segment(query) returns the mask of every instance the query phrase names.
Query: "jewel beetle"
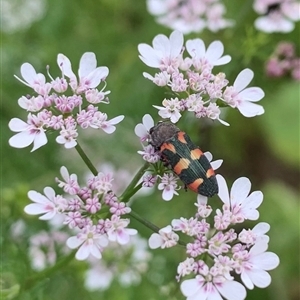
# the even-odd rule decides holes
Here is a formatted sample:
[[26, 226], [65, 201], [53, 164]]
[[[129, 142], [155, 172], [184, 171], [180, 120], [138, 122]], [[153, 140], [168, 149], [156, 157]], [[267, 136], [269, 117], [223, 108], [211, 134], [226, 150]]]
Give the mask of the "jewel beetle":
[[179, 177], [186, 187], [197, 193], [205, 196], [210, 197], [218, 193], [218, 186], [215, 173], [210, 163], [200, 148], [193, 143], [188, 135], [173, 124], [169, 122], [159, 122], [153, 127], [149, 131], [150, 136], [149, 143], [160, 153], [162, 162], [171, 168], [174, 173]]

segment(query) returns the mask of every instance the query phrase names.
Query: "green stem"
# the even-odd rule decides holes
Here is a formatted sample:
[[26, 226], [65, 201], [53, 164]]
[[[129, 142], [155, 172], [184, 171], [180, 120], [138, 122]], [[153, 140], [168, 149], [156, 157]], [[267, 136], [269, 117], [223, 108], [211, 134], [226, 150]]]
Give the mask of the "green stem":
[[153, 231], [157, 233], [159, 232], [160, 228], [155, 225], [149, 221], [144, 219], [137, 214], [137, 213], [132, 210], [130, 210], [132, 211], [128, 214], [138, 221]]
[[83, 160], [94, 176], [96, 176], [98, 173], [97, 169], [94, 166], [83, 150], [79, 144], [78, 142], [76, 146], [75, 147], [75, 148], [80, 156]]
[[58, 270], [66, 266], [69, 262], [73, 260], [77, 249], [73, 251], [68, 255], [64, 257], [51, 267], [46, 269], [41, 272], [37, 273], [26, 279], [25, 280], [20, 290], [20, 294], [24, 291], [28, 290], [32, 287], [38, 282], [50, 276]]
[[143, 183], [141, 183], [136, 186], [130, 191], [128, 191], [128, 192], [123, 199], [124, 200], [120, 200], [120, 201], [125, 202], [125, 203], [129, 201], [132, 196], [138, 192], [139, 189], [140, 191], [141, 187], [142, 189]]
[[149, 163], [147, 161], [138, 171], [128, 186], [120, 197], [119, 196], [119, 201], [122, 202], [128, 202], [131, 197], [142, 187], [142, 183], [141, 182], [138, 186], [137, 184], [140, 179], [144, 174], [146, 169], [149, 167]]
[[[144, 219], [137, 214], [137, 213], [132, 210], [131, 211], [129, 214], [129, 215], [153, 231], [157, 233], [159, 232], [160, 228], [155, 225], [149, 221]], [[188, 245], [184, 242], [180, 240], [178, 240], [178, 244], [184, 246]]]

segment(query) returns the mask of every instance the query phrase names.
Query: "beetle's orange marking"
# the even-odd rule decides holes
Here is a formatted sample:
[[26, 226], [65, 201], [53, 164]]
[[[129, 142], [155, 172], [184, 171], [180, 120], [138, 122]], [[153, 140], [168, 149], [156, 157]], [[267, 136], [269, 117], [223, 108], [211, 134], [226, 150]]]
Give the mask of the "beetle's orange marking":
[[188, 185], [188, 188], [197, 193], [198, 193], [198, 189], [201, 184], [202, 184], [204, 180], [201, 178], [196, 179], [195, 181]]
[[183, 171], [181, 170], [188, 169], [190, 162], [188, 159], [183, 158], [182, 157], [176, 165], [175, 165], [173, 169], [176, 174], [178, 175]]
[[203, 153], [198, 147], [197, 149], [191, 150], [190, 155], [192, 160], [198, 160], [203, 154]]
[[179, 132], [178, 133], [177, 137], [180, 142], [186, 144], [187, 143], [184, 136], [185, 134], [185, 132], [181, 131]]
[[174, 153], [176, 153], [176, 151], [174, 145], [170, 143], [163, 143], [160, 149], [161, 151], [161, 152], [165, 150], [168, 150]]
[[206, 177], [209, 178], [214, 175], [215, 175], [215, 173], [213, 169], [211, 168], [209, 169], [208, 169], [206, 173]]

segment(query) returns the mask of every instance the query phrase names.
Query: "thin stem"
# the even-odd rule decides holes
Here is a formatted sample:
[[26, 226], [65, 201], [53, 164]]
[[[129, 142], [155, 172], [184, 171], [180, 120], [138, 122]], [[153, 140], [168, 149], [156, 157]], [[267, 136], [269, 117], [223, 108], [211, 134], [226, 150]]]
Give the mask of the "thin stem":
[[144, 183], [141, 183], [136, 186], [130, 191], [127, 192], [129, 193], [126, 193], [125, 197], [120, 200], [121, 202], [125, 202], [125, 203], [129, 201], [131, 197], [135, 194], [142, 188], [143, 184]]
[[120, 202], [128, 202], [131, 197], [142, 187], [142, 184], [137, 185], [137, 184], [140, 179], [144, 174], [146, 169], [149, 167], [149, 163], [147, 161], [138, 171], [128, 186], [123, 193], [119, 198]]
[[80, 156], [83, 160], [94, 176], [96, 176], [98, 173], [97, 169], [96, 169], [91, 161], [85, 153], [79, 144], [77, 142], [77, 146], [76, 144], [75, 148]]
[[20, 294], [24, 291], [28, 290], [38, 282], [45, 278], [47, 278], [58, 270], [61, 269], [66, 266], [69, 262], [73, 260], [77, 249], [73, 251], [68, 255], [64, 257], [60, 260], [54, 265], [53, 266], [46, 269], [41, 272], [35, 274], [26, 279], [23, 284], [21, 289], [20, 290]]
[[132, 210], [130, 210], [132, 211], [128, 214], [138, 221], [153, 231], [157, 233], [161, 229], [149, 221], [144, 219], [145, 218], [140, 217], [137, 213]]
[[[155, 225], [149, 221], [141, 217], [135, 212], [132, 209], [129, 215], [153, 231], [157, 233], [159, 232], [160, 228]], [[184, 242], [180, 240], [178, 240], [178, 244], [184, 246], [188, 245]]]

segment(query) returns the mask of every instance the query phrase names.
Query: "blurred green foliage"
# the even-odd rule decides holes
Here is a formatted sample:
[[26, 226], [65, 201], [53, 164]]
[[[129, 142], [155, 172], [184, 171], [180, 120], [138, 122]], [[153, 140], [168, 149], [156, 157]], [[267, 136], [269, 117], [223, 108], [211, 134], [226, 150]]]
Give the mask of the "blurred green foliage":
[[[38, 72], [45, 73], [45, 66], [49, 65], [52, 76], [60, 75], [55, 61], [58, 53], [62, 53], [69, 57], [76, 69], [81, 55], [87, 51], [95, 52], [99, 65], [108, 66], [110, 73], [107, 80], [111, 104], [102, 108], [111, 117], [122, 114], [126, 117], [112, 137], [98, 132], [82, 137], [81, 144], [96, 165], [109, 161], [120, 168], [125, 168], [133, 174], [143, 162], [136, 152], [141, 147], [132, 130], [145, 113], [157, 114], [152, 104], [159, 104], [165, 96], [165, 92], [144, 78], [141, 73], [148, 69], [138, 58], [137, 45], [142, 42], [150, 43], [156, 34], [161, 33], [169, 35], [171, 31], [155, 23], [154, 18], [147, 13], [145, 1], [91, 0], [48, 0], [44, 17], [30, 26], [10, 33], [2, 31], [1, 36], [1, 98], [2, 102], [1, 119], [1, 176], [1, 271], [2, 299], [13, 299], [23, 281], [33, 275], [28, 256], [28, 242], [19, 244], [12, 238], [11, 227], [17, 220], [24, 219], [28, 229], [22, 241], [26, 241], [34, 233], [47, 228], [46, 223], [24, 214], [23, 209], [29, 201], [26, 194], [30, 188], [41, 192], [44, 186], [55, 186], [54, 178], [59, 175], [59, 167], [64, 164], [73, 173], [84, 174], [88, 171], [74, 150], [63, 150], [50, 135], [48, 145], [30, 154], [30, 149], [11, 149], [7, 142], [12, 133], [8, 129], [8, 121], [14, 117], [25, 118], [27, 114], [18, 107], [17, 101], [20, 96], [28, 94], [28, 89], [14, 78], [23, 62], [30, 62]], [[228, 17], [236, 19], [236, 27], [216, 33], [205, 31], [200, 34], [192, 34], [186, 38], [201, 37], [207, 45], [212, 41], [219, 39], [225, 44], [225, 54], [232, 55], [232, 62], [218, 70], [225, 72], [231, 83], [245, 66], [254, 70], [255, 78], [251, 85], [262, 87], [266, 94], [261, 103], [266, 111], [264, 115], [251, 119], [244, 118], [236, 111], [229, 111], [227, 117], [230, 127], [218, 125], [211, 127], [199, 126], [186, 120], [179, 123], [205, 151], [209, 149], [215, 157], [225, 159], [220, 171], [231, 183], [240, 176], [247, 176], [253, 184], [253, 190], [263, 190], [264, 196], [260, 220], [271, 224], [269, 249], [279, 255], [282, 264], [271, 273], [274, 282], [267, 289], [250, 291], [246, 299], [299, 300], [299, 113], [299, 84], [287, 79], [269, 79], [264, 74], [264, 63], [280, 40], [296, 42], [299, 56], [299, 22], [292, 33], [267, 35], [253, 29], [254, 14], [251, 7], [252, 1], [227, 1]], [[149, 271], [143, 278], [140, 285], [123, 288], [115, 281], [109, 290], [102, 292], [88, 292], [83, 285], [84, 263], [73, 261], [65, 268], [56, 272], [22, 294], [21, 299], [74, 299], [114, 299], [118, 300], [135, 299], [183, 299], [174, 278], [178, 262], [184, 258], [184, 252], [174, 248], [165, 251], [155, 250]], [[188, 217], [193, 213], [193, 195], [187, 193], [183, 199], [175, 199], [168, 203], [160, 200], [158, 194], [134, 198], [133, 209], [162, 228], [173, 218]], [[151, 234], [149, 229], [142, 227], [139, 232], [146, 238]], [[141, 227], [136, 221], [131, 220], [132, 227]]]

